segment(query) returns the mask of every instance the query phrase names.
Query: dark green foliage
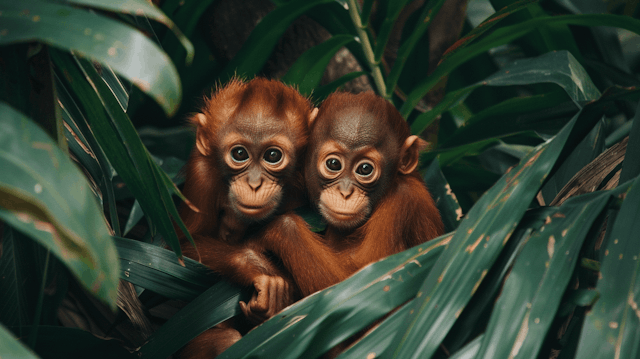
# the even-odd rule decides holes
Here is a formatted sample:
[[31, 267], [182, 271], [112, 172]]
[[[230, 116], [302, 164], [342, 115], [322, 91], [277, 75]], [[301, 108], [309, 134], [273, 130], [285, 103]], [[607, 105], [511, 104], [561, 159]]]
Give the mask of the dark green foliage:
[[[347, 280], [298, 302], [254, 330], [222, 355], [227, 358], [314, 358], [376, 322], [378, 326], [340, 357], [451, 358], [546, 358], [559, 351], [559, 358], [637, 358], [640, 352], [638, 212], [640, 205], [640, 104], [640, 6], [632, 2], [503, 0], [476, 0], [469, 3], [469, 14], [459, 41], [449, 47], [431, 74], [427, 66], [432, 55], [430, 26], [447, 1], [426, 1], [407, 18], [395, 59], [389, 64], [385, 54], [397, 23], [410, 1], [366, 0], [311, 0], [276, 1], [230, 62], [214, 58], [200, 21], [208, 21], [206, 9], [216, 1], [164, 1], [159, 9], [145, 0], [22, 0], [0, 4], [0, 298], [0, 357], [87, 358], [167, 358], [200, 332], [239, 313], [238, 301], [250, 294], [218, 278], [194, 260], [181, 258], [176, 231], [184, 227], [178, 218], [182, 167], [194, 143], [193, 132], [184, 126], [186, 114], [196, 111], [202, 98], [235, 75], [247, 78], [259, 75], [290, 24], [304, 14], [325, 28], [331, 36], [292, 60], [282, 79], [318, 103], [345, 83], [366, 73], [375, 92], [393, 101], [416, 134], [430, 134], [431, 149], [422, 156], [422, 173], [442, 215], [449, 234], [366, 267]], [[75, 297], [76, 283], [114, 309], [118, 278], [133, 283], [142, 303], [153, 311], [173, 300], [189, 302], [171, 318], [154, 317], [159, 327], [145, 342], [125, 350], [120, 342], [90, 335], [86, 330], [62, 327], [57, 315], [64, 298]], [[592, 188], [564, 188], [578, 193], [558, 206], [548, 207], [565, 185], [587, 183], [589, 178], [571, 179], [599, 155], [629, 136], [624, 163], [600, 175]], [[324, 71], [335, 53], [346, 46], [363, 69], [322, 83]], [[324, 226], [312, 208], [298, 209], [316, 231]], [[444, 93], [428, 112], [424, 105], [435, 89]], [[113, 334], [123, 315], [102, 329]], [[101, 316], [98, 310], [86, 310], [87, 317]], [[165, 127], [134, 127], [143, 123]]]

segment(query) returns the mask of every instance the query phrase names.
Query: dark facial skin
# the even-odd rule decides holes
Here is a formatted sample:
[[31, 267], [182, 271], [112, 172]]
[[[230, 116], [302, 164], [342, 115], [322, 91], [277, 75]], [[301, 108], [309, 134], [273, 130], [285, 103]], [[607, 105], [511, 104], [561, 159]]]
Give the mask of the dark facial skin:
[[227, 128], [220, 134], [222, 138], [219, 150], [223, 160], [222, 166], [228, 170], [226, 177], [229, 181], [229, 204], [239, 217], [252, 221], [257, 221], [269, 217], [274, 213], [282, 199], [283, 185], [280, 179], [291, 175], [295, 162], [295, 150], [294, 145], [285, 134], [287, 133], [286, 123], [274, 120], [267, 114], [258, 113], [248, 117], [241, 113], [233, 120], [234, 125]]
[[338, 229], [351, 230], [361, 226], [367, 219], [393, 179], [397, 170], [399, 144], [386, 122], [379, 119], [374, 111], [369, 111], [354, 103], [335, 111], [321, 112], [314, 126], [310, 147], [313, 151], [310, 155], [306, 170], [307, 186], [312, 199], [327, 222]]

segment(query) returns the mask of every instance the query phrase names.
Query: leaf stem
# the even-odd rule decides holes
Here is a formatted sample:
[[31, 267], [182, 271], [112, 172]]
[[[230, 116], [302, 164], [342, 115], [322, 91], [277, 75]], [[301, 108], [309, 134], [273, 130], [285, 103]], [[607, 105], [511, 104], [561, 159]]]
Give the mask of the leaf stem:
[[366, 31], [366, 27], [362, 25], [362, 20], [359, 13], [356, 1], [354, 0], [348, 0], [348, 10], [355, 27], [368, 64], [371, 69], [371, 76], [373, 77], [374, 83], [377, 89], [378, 93], [387, 99], [391, 98], [387, 93], [385, 83], [379, 63], [375, 61], [374, 53]]

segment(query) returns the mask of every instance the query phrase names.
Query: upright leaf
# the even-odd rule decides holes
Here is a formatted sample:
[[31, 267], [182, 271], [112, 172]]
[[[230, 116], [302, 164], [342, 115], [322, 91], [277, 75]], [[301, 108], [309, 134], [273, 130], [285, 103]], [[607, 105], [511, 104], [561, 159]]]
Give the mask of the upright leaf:
[[600, 298], [587, 314], [583, 327], [576, 357], [603, 358], [632, 358], [640, 356], [640, 311], [638, 305], [640, 301], [640, 243], [637, 239], [637, 234], [640, 229], [640, 187], [638, 177], [633, 182], [631, 189], [626, 193], [622, 193], [619, 197], [624, 200], [611, 230], [610, 239], [605, 250], [605, 257], [601, 265], [600, 276], [597, 286]]
[[[79, 60], [77, 64], [68, 55], [51, 53], [54, 62], [65, 74], [65, 83], [77, 96], [98, 143], [115, 169], [125, 182], [138, 201], [149, 218], [153, 229], [157, 228], [167, 242], [177, 254], [181, 254], [176, 233], [171, 220], [172, 215], [178, 225], [184, 226], [178, 215], [175, 205], [170, 198], [171, 194], [181, 195], [175, 186], [151, 159], [148, 152], [142, 143], [133, 125], [114, 97], [91, 64], [84, 60]], [[183, 231], [189, 239], [191, 237], [183, 227]]]
[[565, 291], [576, 265], [581, 248], [587, 234], [596, 220], [605, 209], [611, 194], [607, 192], [589, 194], [571, 199], [558, 208], [547, 219], [547, 223], [530, 237], [519, 255], [496, 304], [483, 339], [477, 358], [504, 358], [508, 357], [529, 358], [537, 358], [548, 331], [555, 318], [562, 296]]
[[502, 177], [473, 207], [459, 226], [451, 242], [421, 287], [411, 315], [407, 315], [408, 329], [398, 332], [392, 347], [394, 358], [430, 357], [435, 351], [482, 281], [487, 272], [512, 234], [528, 206], [537, 193], [540, 186], [553, 167], [577, 120], [577, 115], [553, 140], [538, 147], [523, 159], [520, 164]]

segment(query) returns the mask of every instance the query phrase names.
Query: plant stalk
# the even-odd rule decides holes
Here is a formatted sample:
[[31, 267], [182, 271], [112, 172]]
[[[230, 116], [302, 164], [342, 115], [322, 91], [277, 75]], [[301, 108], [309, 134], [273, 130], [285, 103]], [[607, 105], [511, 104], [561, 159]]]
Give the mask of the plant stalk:
[[389, 100], [391, 95], [387, 95], [386, 86], [379, 63], [375, 61], [374, 53], [366, 31], [366, 27], [362, 25], [362, 20], [359, 13], [356, 0], [348, 0], [348, 10], [355, 27], [368, 64], [371, 69], [371, 74], [375, 85], [379, 94]]

